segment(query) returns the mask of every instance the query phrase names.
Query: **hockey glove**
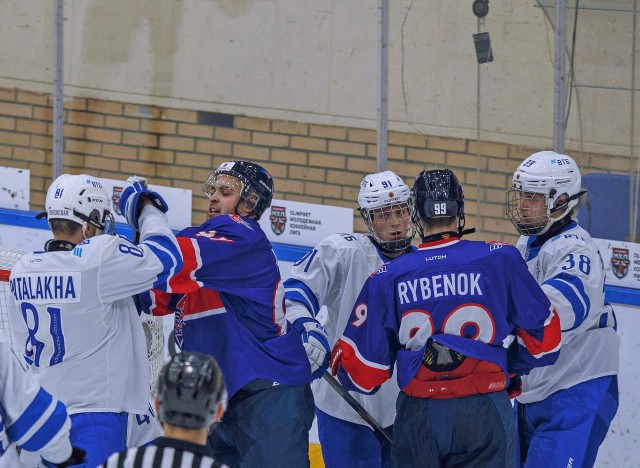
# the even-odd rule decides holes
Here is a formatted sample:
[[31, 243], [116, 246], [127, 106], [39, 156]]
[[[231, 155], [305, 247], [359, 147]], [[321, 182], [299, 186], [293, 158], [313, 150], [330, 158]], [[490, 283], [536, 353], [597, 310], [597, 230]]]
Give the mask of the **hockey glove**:
[[310, 364], [312, 375], [312, 379], [320, 378], [327, 369], [329, 364], [330, 350], [326, 331], [318, 321], [309, 317], [299, 318], [293, 322], [293, 327], [296, 332], [300, 334], [304, 348]]
[[149, 199], [157, 209], [164, 213], [168, 212], [168, 207], [165, 201], [157, 192], [147, 190], [147, 179], [136, 176], [130, 176], [127, 180], [119, 201], [119, 207], [122, 214], [125, 218], [130, 227], [139, 232], [139, 225], [138, 220], [144, 204], [141, 202], [145, 199]]
[[331, 369], [331, 373], [333, 376], [337, 376], [339, 368], [340, 367], [343, 355], [343, 351], [340, 345], [340, 342], [338, 341], [332, 350], [330, 363]]
[[86, 455], [86, 451], [83, 449], [78, 447], [72, 446], [72, 453], [70, 457], [65, 461], [60, 463], [53, 463], [42, 459], [42, 463], [45, 467], [50, 468], [85, 468]]
[[510, 372], [510, 381], [508, 386], [506, 390], [510, 399], [513, 399], [519, 396], [522, 392], [522, 381], [520, 376], [516, 374]]

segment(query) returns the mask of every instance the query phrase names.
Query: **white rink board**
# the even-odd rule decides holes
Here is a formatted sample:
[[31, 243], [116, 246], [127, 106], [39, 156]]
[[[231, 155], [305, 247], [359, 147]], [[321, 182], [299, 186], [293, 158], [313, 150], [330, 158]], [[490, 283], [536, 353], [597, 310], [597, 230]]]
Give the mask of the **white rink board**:
[[259, 222], [270, 242], [308, 247], [314, 246], [331, 234], [353, 232], [353, 210], [348, 208], [298, 202], [287, 200], [273, 199], [271, 205], [261, 217]]
[[613, 304], [618, 322], [618, 332], [621, 338], [619, 386], [620, 407], [611, 425], [608, 435], [600, 449], [596, 462], [594, 467], [609, 467], [614, 468], [640, 467], [640, 393], [638, 389], [640, 385], [640, 363], [637, 358], [640, 354], [640, 304], [636, 307]]
[[30, 192], [30, 170], [0, 166], [0, 208], [5, 208], [23, 210], [29, 210]]

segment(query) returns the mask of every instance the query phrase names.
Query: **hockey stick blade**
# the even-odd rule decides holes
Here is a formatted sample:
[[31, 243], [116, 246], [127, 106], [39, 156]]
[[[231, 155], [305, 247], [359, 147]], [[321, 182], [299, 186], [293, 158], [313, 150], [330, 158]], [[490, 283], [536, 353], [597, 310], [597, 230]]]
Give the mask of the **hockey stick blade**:
[[360, 404], [353, 396], [349, 394], [347, 390], [327, 371], [323, 375], [323, 377], [329, 384], [362, 418], [377, 434], [385, 439], [390, 443], [393, 443], [392, 438], [389, 434]]

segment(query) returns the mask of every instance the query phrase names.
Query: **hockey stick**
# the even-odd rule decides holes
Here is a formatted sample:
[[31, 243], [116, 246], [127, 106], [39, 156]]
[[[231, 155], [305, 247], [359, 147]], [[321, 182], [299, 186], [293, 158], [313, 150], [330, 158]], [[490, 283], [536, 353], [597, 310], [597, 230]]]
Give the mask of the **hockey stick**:
[[328, 382], [335, 391], [352, 407], [373, 430], [378, 435], [385, 439], [390, 443], [394, 442], [389, 434], [366, 410], [353, 396], [349, 394], [347, 390], [334, 378], [332, 376], [328, 370], [323, 375], [324, 380]]

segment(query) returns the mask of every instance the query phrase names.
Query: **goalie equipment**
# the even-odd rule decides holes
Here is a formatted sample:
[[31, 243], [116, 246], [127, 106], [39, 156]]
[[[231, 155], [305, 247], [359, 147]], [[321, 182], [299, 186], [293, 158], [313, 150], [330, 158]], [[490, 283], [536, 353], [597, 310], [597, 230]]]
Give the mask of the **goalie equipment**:
[[242, 184], [242, 188], [240, 196], [242, 201], [246, 202], [248, 206], [253, 209], [252, 215], [259, 219], [262, 214], [271, 204], [273, 196], [274, 185], [272, 177], [267, 170], [256, 164], [245, 161], [229, 161], [221, 164], [216, 170], [212, 171], [202, 186], [202, 190], [205, 196], [210, 197], [218, 175], [226, 174], [237, 178]]
[[[547, 232], [552, 224], [567, 216], [578, 202], [579, 197], [586, 192], [581, 191], [581, 175], [578, 166], [570, 156], [550, 151], [542, 151], [533, 154], [522, 162], [513, 175], [513, 186], [507, 191], [506, 198], [507, 216], [520, 234], [528, 236], [533, 235], [541, 235]], [[546, 210], [538, 215], [532, 216], [529, 208], [538, 194], [543, 197]], [[562, 194], [567, 196], [564, 203], [557, 203]], [[559, 216], [551, 217], [551, 215], [562, 210]]]
[[83, 225], [83, 234], [86, 223], [91, 224], [101, 233], [113, 234], [115, 230], [114, 220], [111, 211], [111, 199], [98, 179], [85, 174], [77, 175], [63, 174], [52, 183], [47, 192], [45, 204], [45, 211], [37, 215], [37, 220], [45, 216], [49, 222], [53, 219], [66, 219]]
[[361, 183], [358, 197], [359, 211], [371, 235], [383, 249], [393, 252], [399, 252], [404, 250], [410, 245], [414, 235], [414, 226], [410, 221], [409, 208], [410, 190], [400, 177], [391, 171], [385, 171], [365, 176]]
[[227, 393], [221, 370], [215, 360], [210, 356], [201, 353], [185, 352], [174, 356], [169, 363], [164, 366], [158, 379], [158, 414], [160, 422], [187, 429], [201, 430], [209, 428], [221, 418], [227, 403]]

